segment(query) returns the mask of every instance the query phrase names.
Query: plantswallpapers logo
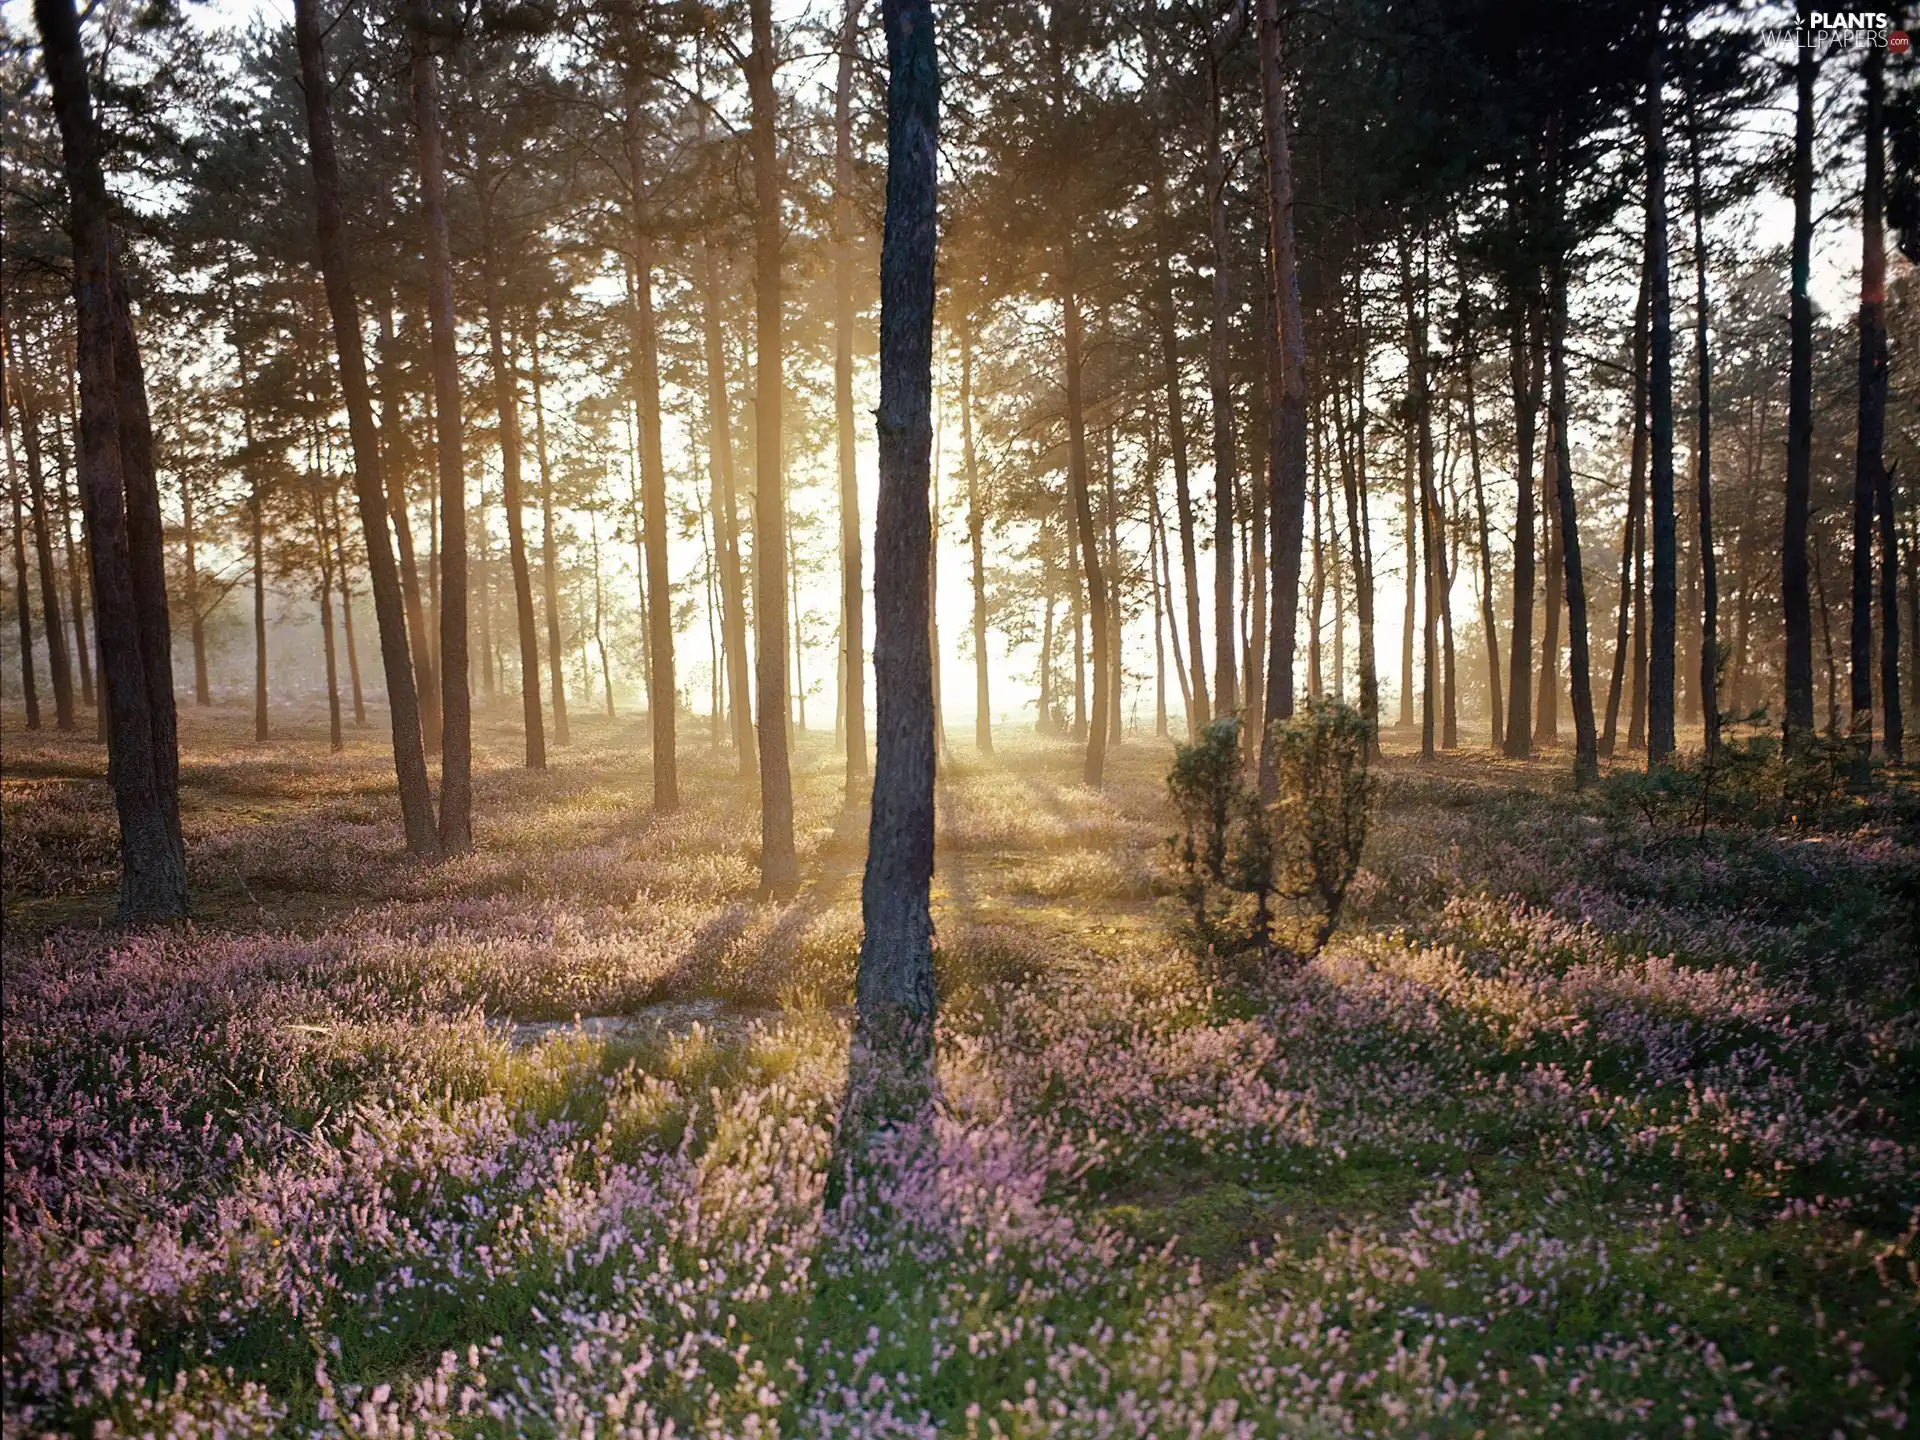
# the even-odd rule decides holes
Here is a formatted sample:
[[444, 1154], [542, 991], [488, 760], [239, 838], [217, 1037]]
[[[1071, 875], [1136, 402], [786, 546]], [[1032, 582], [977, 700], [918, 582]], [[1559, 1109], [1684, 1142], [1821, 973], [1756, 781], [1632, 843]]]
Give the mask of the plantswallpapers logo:
[[1790, 43], [1794, 49], [1810, 49], [1820, 53], [1832, 50], [1881, 48], [1899, 56], [1910, 52], [1910, 38], [1905, 32], [1892, 30], [1890, 14], [1878, 11], [1811, 11], [1805, 21], [1771, 31], [1769, 37], [1783, 47]]

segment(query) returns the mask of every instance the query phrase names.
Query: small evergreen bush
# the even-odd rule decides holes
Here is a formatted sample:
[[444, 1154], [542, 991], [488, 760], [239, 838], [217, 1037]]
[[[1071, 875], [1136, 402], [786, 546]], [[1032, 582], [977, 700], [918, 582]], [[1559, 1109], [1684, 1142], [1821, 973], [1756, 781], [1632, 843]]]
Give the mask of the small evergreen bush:
[[1178, 747], [1167, 785], [1182, 828], [1171, 840], [1179, 896], [1188, 912], [1195, 941], [1220, 954], [1281, 952], [1302, 959], [1318, 953], [1333, 932], [1365, 843], [1374, 793], [1368, 771], [1369, 727], [1357, 710], [1324, 700], [1271, 727], [1277, 791], [1274, 803], [1263, 802], [1245, 759], [1238, 717], [1225, 717], [1208, 724], [1193, 744]]

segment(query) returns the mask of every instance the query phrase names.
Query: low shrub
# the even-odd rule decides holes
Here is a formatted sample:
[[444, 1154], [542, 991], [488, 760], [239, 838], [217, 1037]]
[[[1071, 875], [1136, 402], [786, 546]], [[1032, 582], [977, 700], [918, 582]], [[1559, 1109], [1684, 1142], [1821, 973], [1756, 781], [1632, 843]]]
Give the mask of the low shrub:
[[1170, 841], [1179, 895], [1187, 910], [1195, 940], [1216, 952], [1280, 951], [1302, 959], [1318, 953], [1334, 930], [1365, 845], [1375, 788], [1368, 772], [1369, 726], [1357, 710], [1324, 700], [1269, 728], [1274, 800], [1264, 800], [1246, 762], [1238, 717], [1225, 717], [1207, 726], [1192, 745], [1179, 746], [1167, 786], [1182, 828]]

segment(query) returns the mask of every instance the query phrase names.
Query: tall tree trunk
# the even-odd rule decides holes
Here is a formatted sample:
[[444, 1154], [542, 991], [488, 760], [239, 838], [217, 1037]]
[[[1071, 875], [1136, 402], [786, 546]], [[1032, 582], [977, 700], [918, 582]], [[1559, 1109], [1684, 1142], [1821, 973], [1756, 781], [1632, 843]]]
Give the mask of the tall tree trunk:
[[195, 704], [202, 707], [211, 705], [205, 630], [205, 617], [199, 594], [198, 541], [193, 489], [187, 470], [184, 466], [178, 476], [182, 513], [182, 526], [185, 591], [184, 599], [188, 613], [195, 682]]
[[[1578, 784], [1596, 780], [1598, 773], [1587, 629], [1587, 603], [1581, 559], [1570, 448], [1566, 364], [1567, 299], [1566, 257], [1557, 254], [1551, 268], [1550, 421], [1553, 449], [1553, 467], [1559, 514], [1558, 534], [1565, 577], [1570, 652], [1569, 659], [1571, 698], [1576, 736], [1575, 775]], [[1562, 161], [1556, 152], [1553, 159], [1556, 214], [1564, 180], [1559, 171]], [[1557, 151], [1557, 134], [1549, 139], [1549, 147]]]
[[1674, 441], [1672, 333], [1666, 188], [1667, 151], [1662, 93], [1664, 78], [1664, 34], [1662, 30], [1662, 0], [1649, 0], [1649, 21], [1654, 33], [1646, 95], [1647, 202], [1651, 282], [1651, 649], [1648, 674], [1648, 763], [1651, 768], [1669, 762], [1676, 747], [1677, 534], [1674, 491]]
[[[1881, 684], [1884, 713], [1884, 751], [1889, 760], [1899, 764], [1903, 759], [1904, 736], [1899, 653], [1901, 623], [1898, 608], [1898, 544], [1894, 503], [1894, 469], [1882, 466], [1876, 506], [1881, 548], [1880, 600], [1881, 604]], [[1914, 633], [1912, 607], [1920, 603], [1909, 577], [1909, 634]]]
[[1327, 579], [1322, 512], [1322, 482], [1324, 475], [1324, 455], [1319, 423], [1319, 407], [1314, 405], [1313, 452], [1309, 499], [1311, 519], [1311, 564], [1307, 586], [1309, 601], [1307, 694], [1310, 701], [1319, 701], [1324, 695], [1323, 652], [1324, 613]]
[[1173, 581], [1166, 526], [1160, 510], [1157, 487], [1149, 486], [1148, 493], [1150, 520], [1158, 539], [1162, 591], [1167, 617], [1167, 632], [1171, 647], [1176, 678], [1181, 693], [1183, 709], [1189, 715], [1194, 713], [1194, 692], [1183, 652], [1178, 619], [1172, 603]]
[[[1417, 520], [1421, 542], [1418, 567], [1424, 611], [1422, 624], [1421, 757], [1430, 760], [1435, 754], [1438, 689], [1441, 680], [1438, 647], [1438, 579], [1436, 562], [1440, 557], [1433, 479], [1434, 465], [1430, 391], [1428, 378], [1426, 317], [1418, 303], [1412, 267], [1411, 233], [1403, 235], [1399, 244], [1407, 359], [1407, 422], [1409, 429], [1406, 505], [1408, 581], [1406, 607], [1407, 630], [1403, 638], [1404, 687], [1410, 695], [1412, 627], [1415, 611], [1415, 583], [1414, 534]], [[1403, 695], [1403, 714], [1408, 696]]]
[[1175, 482], [1175, 502], [1183, 569], [1185, 613], [1197, 700], [1188, 708], [1189, 738], [1209, 721], [1201, 627], [1194, 516], [1190, 488], [1186, 420], [1180, 374], [1180, 357], [1167, 234], [1169, 223], [1166, 197], [1164, 152], [1156, 142], [1152, 157], [1151, 174], [1155, 253], [1154, 302], [1168, 429]]
[[1864, 61], [1866, 156], [1863, 195], [1858, 414], [1855, 464], [1850, 637], [1850, 736], [1863, 752], [1872, 748], [1872, 640], [1874, 507], [1882, 486], [1884, 418], [1888, 373], [1888, 351], [1885, 324], [1885, 264], [1883, 219], [1884, 151], [1882, 116], [1884, 49], [1868, 48]]
[[[436, 471], [428, 480], [428, 530], [429, 540], [425, 594], [428, 610], [426, 618], [431, 651], [432, 668], [436, 678], [435, 711], [439, 705], [440, 672], [439, 647], [440, 625], [440, 505]], [[444, 736], [444, 718], [438, 732], [429, 747], [430, 753], [442, 754], [440, 741]], [[430, 433], [435, 423], [430, 394], [425, 403], [425, 423]]]
[[[55, 725], [60, 732], [74, 729], [74, 699], [52, 547], [48, 502], [41, 452], [38, 420], [22, 365], [22, 347], [11, 346], [4, 332], [4, 318], [0, 311], [0, 344], [10, 345], [8, 371], [20, 419], [28, 482], [43, 627], [47, 643], [49, 676], [55, 705]], [[23, 666], [30, 676], [30, 645], [23, 645]], [[22, 616], [27, 615], [23, 592]], [[22, 517], [16, 512], [16, 528]], [[16, 545], [22, 541], [16, 532]], [[29, 709], [37, 711], [37, 702]]]
[[709, 457], [713, 480], [716, 546], [720, 575], [722, 645], [725, 654], [732, 737], [743, 776], [752, 779], [756, 767], [746, 623], [746, 594], [740, 558], [731, 419], [724, 336], [720, 316], [720, 283], [717, 256], [711, 244], [702, 240], [703, 293], [702, 316], [707, 393]]
[[497, 694], [493, 633], [494, 591], [491, 561], [491, 535], [487, 512], [488, 499], [483, 476], [476, 514], [479, 524], [472, 560], [471, 598], [477, 604], [479, 663], [485, 700], [490, 708]]
[[[852, 100], [856, 39], [865, 0], [848, 0], [841, 30], [835, 88], [834, 231], [834, 373], [842, 570], [841, 649], [844, 656], [842, 722], [848, 780], [865, 780], [869, 774], [866, 718], [863, 559], [855, 453], [855, 430], [852, 377], [854, 316], [852, 234], [853, 202]], [[968, 429], [968, 453], [971, 466], [971, 433]]]
[[718, 600], [715, 555], [711, 532], [711, 516], [703, 511], [700, 518], [704, 612], [709, 642], [710, 672], [709, 747], [716, 753], [722, 743], [724, 727], [724, 663], [717, 624]]
[[1167, 607], [1163, 602], [1159, 564], [1159, 527], [1157, 513], [1157, 497], [1151, 497], [1152, 509], [1149, 519], [1149, 537], [1148, 571], [1153, 612], [1154, 666], [1155, 738], [1164, 740], [1169, 737], [1167, 704], [1165, 631], [1167, 618]]
[[[943, 459], [943, 440], [946, 402], [943, 394], [936, 414], [931, 465], [931, 500], [928, 568], [929, 610], [929, 651], [932, 685], [936, 764], [948, 755], [945, 727], [937, 603], [942, 504], [940, 482]], [[799, 611], [797, 593], [794, 610]]]
[[255, 666], [254, 703], [255, 741], [262, 744], [270, 738], [269, 719], [267, 628], [265, 608], [264, 539], [263, 499], [257, 470], [253, 477], [248, 504], [250, 535]]
[[487, 329], [502, 468], [502, 498], [505, 511], [519, 653], [525, 768], [541, 770], [547, 767], [537, 628], [533, 598], [530, 562], [524, 533], [523, 442], [519, 419], [516, 366], [505, 342], [503, 317], [506, 301], [496, 250], [498, 238], [493, 226], [486, 178], [476, 182], [482, 193], [482, 220], [487, 267]]
[[[1332, 653], [1333, 695], [1336, 703], [1345, 705], [1346, 639], [1346, 576], [1339, 518], [1332, 474], [1324, 474], [1323, 485], [1331, 575], [1333, 622]], [[1337, 393], [1330, 391], [1322, 397], [1322, 403], [1329, 412], [1339, 404]], [[1323, 413], [1317, 422], [1323, 429], [1328, 422]], [[1338, 465], [1337, 455], [1332, 463]]]
[[[72, 523], [72, 507], [66, 460], [60, 459], [57, 465], [57, 497], [59, 506], [60, 534], [66, 567], [68, 588], [68, 608], [72, 618], [74, 637], [74, 655], [79, 673], [82, 703], [93, 706], [95, 700], [91, 656], [93, 648], [88, 639], [84, 594], [89, 584], [84, 554], [84, 543], [76, 547]], [[62, 442], [61, 413], [57, 408], [54, 414], [56, 446]], [[59, 450], [59, 455], [71, 455], [72, 449]]]
[[437, 75], [426, 0], [409, 0], [412, 101], [425, 230], [440, 518], [439, 573], [439, 678], [441, 683], [442, 765], [438, 835], [442, 852], [456, 856], [472, 850], [471, 709], [469, 690], [467, 525], [462, 422]]
[[1631, 385], [1632, 433], [1627, 511], [1622, 532], [1617, 625], [1603, 731], [1598, 743], [1598, 754], [1609, 758], [1614, 752], [1630, 650], [1636, 566], [1643, 523], [1648, 440], [1647, 411], [1647, 321], [1650, 286], [1650, 263], [1643, 265], [1634, 318]]
[[[1113, 427], [1111, 422], [1103, 428], [1104, 451], [1102, 516], [1105, 542], [1105, 565], [1109, 591], [1107, 642], [1110, 661], [1110, 680], [1107, 695], [1108, 744], [1113, 747], [1122, 743], [1122, 714], [1124, 679], [1122, 627], [1123, 622], [1122, 569], [1118, 553], [1118, 509], [1113, 447]], [[936, 652], [935, 670], [938, 675], [938, 658]]]
[[1041, 609], [1041, 694], [1034, 705], [1039, 711], [1033, 728], [1044, 735], [1050, 735], [1054, 729], [1054, 588], [1052, 571], [1046, 562], [1046, 550], [1041, 552], [1041, 583], [1046, 591]]
[[[1812, 641], [1808, 565], [1813, 404], [1812, 345], [1812, 312], [1809, 288], [1812, 233], [1814, 92], [1815, 56], [1810, 46], [1800, 46], [1795, 68], [1796, 121], [1792, 176], [1794, 216], [1791, 268], [1789, 414], [1782, 564], [1782, 589], [1785, 632], [1785, 736], [1790, 747], [1810, 744], [1813, 733]], [[1798, 0], [1798, 17], [1804, 31], [1810, 21], [1812, 0]]]
[[1632, 548], [1633, 574], [1633, 618], [1631, 642], [1631, 700], [1628, 739], [1628, 749], [1639, 750], [1645, 748], [1647, 729], [1648, 668], [1647, 581], [1647, 507], [1643, 505]]
[[677, 693], [674, 647], [673, 600], [668, 553], [666, 482], [662, 441], [658, 342], [653, 293], [653, 226], [646, 178], [645, 85], [637, 42], [632, 43], [625, 80], [626, 140], [631, 181], [630, 212], [632, 303], [629, 313], [629, 373], [640, 421], [641, 457], [641, 519], [645, 536], [648, 655], [648, 688], [654, 810], [669, 813], [679, 807], [676, 743]]
[[139, 648], [146, 684], [158, 797], [173, 848], [184, 872], [184, 849], [179, 812], [177, 720], [172, 668], [172, 641], [165, 571], [164, 531], [143, 366], [133, 327], [131, 302], [117, 241], [108, 225], [111, 338], [116, 406], [122, 461], [128, 555], [139, 634]]
[[1282, 63], [1282, 15], [1279, 0], [1261, 0], [1259, 31], [1267, 201], [1266, 232], [1269, 304], [1268, 344], [1272, 382], [1270, 397], [1269, 476], [1271, 593], [1260, 765], [1261, 792], [1269, 801], [1278, 793], [1277, 757], [1270, 726], [1295, 712], [1294, 669], [1308, 471], [1307, 403], [1304, 336], [1293, 220], [1293, 179]]
[[[396, 774], [409, 853], [422, 857], [436, 855], [439, 847], [425, 762], [415, 670], [409, 652], [400, 579], [389, 543], [387, 495], [381, 472], [382, 452], [369, 388], [358, 310], [340, 212], [338, 171], [318, 13], [318, 0], [297, 0], [295, 25], [306, 103], [310, 163], [314, 175], [318, 246], [333, 328], [354, 461], [355, 490], [367, 552], [390, 716]], [[356, 711], [360, 707], [356, 669]]]
[[70, 210], [80, 398], [80, 465], [103, 667], [111, 781], [120, 825], [121, 917], [130, 921], [184, 918], [188, 908], [187, 876], [178, 813], [178, 765], [163, 568], [144, 389], [124, 287], [118, 281], [109, 206], [78, 18], [71, 0], [36, 0], [35, 14], [61, 138]]
[[1825, 729], [1829, 735], [1836, 734], [1839, 726], [1838, 669], [1833, 641], [1831, 619], [1827, 589], [1825, 585], [1820, 547], [1817, 541], [1812, 546], [1812, 561], [1815, 596], [1817, 603], [1826, 666], [1827, 690], [1827, 719]]
[[323, 642], [323, 651], [328, 707], [330, 752], [337, 754], [344, 750], [344, 740], [333, 613], [333, 589], [334, 569], [324, 500], [319, 495], [321, 473], [316, 464], [314, 486], [310, 507], [318, 580], [317, 594]]
[[[1270, 413], [1258, 413], [1249, 420], [1248, 486], [1242, 510], [1248, 521], [1241, 527], [1247, 546], [1241, 573], [1251, 582], [1243, 586], [1243, 737], [1254, 749], [1249, 752], [1257, 762], [1257, 746], [1264, 735], [1271, 611], [1269, 603], [1270, 568], [1268, 564], [1272, 451]], [[1269, 327], [1264, 318], [1256, 333], [1263, 337]]]
[[1246, 7], [1241, 3], [1227, 23], [1209, 37], [1206, 61], [1209, 153], [1207, 181], [1212, 301], [1209, 334], [1209, 382], [1211, 409], [1214, 500], [1214, 582], [1215, 663], [1212, 714], [1224, 717], [1240, 710], [1234, 584], [1234, 501], [1237, 488], [1233, 404], [1229, 351], [1233, 304], [1230, 280], [1226, 191], [1230, 165], [1224, 138], [1222, 69], [1244, 30]]
[[[441, 743], [439, 685], [434, 658], [434, 628], [427, 621], [414, 545], [407, 482], [408, 464], [412, 449], [405, 436], [405, 419], [391, 303], [381, 305], [378, 371], [381, 399], [379, 451], [385, 471], [386, 494], [385, 503], [394, 531], [420, 729], [425, 755], [438, 754]], [[382, 632], [383, 664], [387, 644]], [[363, 529], [370, 523], [363, 509]]]
[[[1907, 648], [1908, 685], [1912, 685], [1913, 697], [1920, 697], [1920, 533], [1920, 507], [1908, 507], [1907, 526]], [[1878, 508], [1893, 516], [1893, 477], [1889, 473], [1882, 503]], [[1893, 549], [1890, 542], [1887, 546], [1887, 564], [1891, 564]], [[1887, 755], [1892, 755], [1891, 741], [1887, 741]], [[1887, 719], [1889, 733], [1894, 723]], [[1882, 582], [1888, 589], [1892, 582]], [[1914, 699], [1915, 704], [1920, 706], [1920, 699]], [[1883, 634], [1892, 626], [1884, 626]], [[1886, 609], [1892, 609], [1890, 600]]]
[[1705, 748], [1709, 760], [1718, 754], [1720, 715], [1719, 707], [1718, 574], [1713, 539], [1712, 506], [1712, 375], [1709, 336], [1708, 254], [1704, 234], [1704, 200], [1699, 133], [1696, 123], [1690, 133], [1691, 190], [1696, 281], [1696, 377], [1697, 381], [1696, 512], [1703, 612], [1700, 652], [1699, 685]]
[[[1369, 351], [1364, 313], [1360, 308], [1357, 272], [1355, 278], [1355, 363], [1353, 367], [1353, 419], [1350, 440], [1342, 440], [1343, 472], [1350, 550], [1354, 557], [1356, 605], [1358, 627], [1360, 708], [1368, 729], [1369, 756], [1379, 757], [1379, 704], [1375, 614], [1376, 592], [1366, 491], [1366, 423], [1365, 378]], [[1342, 423], [1344, 404], [1336, 409], [1336, 424]]]
[[1069, 605], [1073, 636], [1075, 687], [1073, 724], [1069, 735], [1076, 743], [1084, 743], [1087, 735], [1087, 690], [1084, 593], [1081, 586], [1081, 571], [1073, 520], [1070, 516], [1067, 522]]
[[1748, 525], [1737, 525], [1728, 557], [1734, 563], [1734, 586], [1738, 597], [1735, 609], [1735, 630], [1730, 658], [1729, 691], [1732, 704], [1731, 713], [1736, 719], [1745, 716], [1750, 708], [1748, 680], [1750, 653], [1751, 616], [1754, 588], [1751, 572], [1751, 557], [1748, 551]]
[[886, 1050], [916, 1073], [931, 1057], [934, 993], [930, 888], [934, 862], [934, 746], [932, 658], [929, 646], [931, 519], [928, 503], [936, 230], [935, 169], [939, 86], [930, 0], [882, 0], [890, 69], [888, 100], [889, 168], [881, 273], [880, 361], [882, 394], [876, 417], [881, 471], [875, 546], [877, 753], [867, 863], [862, 886], [863, 934], [857, 976], [858, 1035], [864, 1046]]
[[599, 657], [606, 716], [609, 720], [616, 719], [607, 646], [604, 637], [604, 599], [596, 511], [590, 512], [592, 519], [593, 597], [593, 633]]
[[755, 182], [757, 336], [754, 591], [757, 648], [758, 738], [762, 809], [761, 888], [767, 895], [783, 897], [797, 889], [799, 877], [793, 834], [793, 810], [788, 743], [786, 545], [781, 442], [782, 375], [781, 212], [771, 0], [751, 0], [752, 51], [747, 68], [751, 107], [750, 145]]
[[24, 542], [24, 514], [21, 502], [20, 479], [14, 461], [11, 427], [0, 426], [5, 435], [6, 450], [11, 482], [9, 489], [12, 509], [13, 547], [16, 610], [20, 634], [20, 659], [27, 730], [34, 731], [41, 729], [41, 716], [34, 669], [34, 648], [32, 615], [30, 610], [28, 574]]
[[964, 458], [968, 488], [968, 526], [974, 606], [972, 619], [975, 666], [976, 747], [984, 756], [993, 754], [989, 656], [987, 652], [988, 598], [984, 560], [984, 516], [973, 427], [973, 375], [972, 315], [962, 312], [960, 333], [961, 357], [960, 403]]
[[542, 538], [542, 585], [555, 745], [564, 746], [570, 744], [559, 605], [558, 561], [552, 476], [547, 445], [539, 326], [536, 320], [528, 337], [536, 430], [536, 452], [541, 484]]
[[[1459, 502], [1457, 487], [1452, 481], [1453, 461], [1451, 456], [1441, 470], [1447, 481], [1444, 501], [1436, 488], [1434, 499], [1436, 558], [1435, 571], [1440, 614], [1442, 687], [1441, 748], [1449, 751], [1459, 748], [1458, 719], [1459, 702], [1458, 671], [1451, 598], [1454, 577], [1458, 574], [1460, 527], [1448, 523], [1448, 514], [1457, 513]], [[1452, 419], [1449, 415], [1448, 447], [1452, 446]]]
[[1543, 512], [1544, 580], [1542, 597], [1546, 612], [1543, 630], [1540, 666], [1536, 688], [1534, 741], [1536, 748], [1557, 742], [1560, 694], [1561, 619], [1565, 593], [1565, 569], [1561, 515], [1556, 501]]
[[1087, 722], [1083, 783], [1097, 787], [1102, 783], [1107, 742], [1106, 717], [1109, 687], [1113, 682], [1108, 625], [1108, 593], [1098, 552], [1100, 544], [1091, 502], [1082, 380], [1084, 345], [1073, 228], [1070, 224], [1063, 240], [1056, 282], [1063, 315], [1069, 442], [1069, 480], [1080, 554], [1080, 571], [1085, 584], [1086, 614], [1092, 633], [1093, 683], [1091, 705], [1082, 720]]
[[[792, 641], [792, 695], [795, 733], [804, 733], [808, 728], [806, 713], [807, 684], [804, 672], [805, 638], [804, 632], [805, 616], [800, 604], [798, 585], [798, 553], [792, 524], [791, 495], [789, 490], [786, 496], [786, 524], [788, 603]], [[936, 690], [936, 732], [938, 727], [938, 703]], [[791, 754], [792, 742], [790, 738], [789, 747]], [[937, 687], [937, 661], [935, 666]]]
[[[1403, 554], [1404, 594], [1398, 722], [1403, 727], [1413, 723], [1415, 628], [1419, 613], [1417, 599], [1421, 552], [1418, 539], [1424, 508], [1417, 480], [1419, 431], [1416, 414], [1414, 335], [1415, 300], [1411, 267], [1411, 233], [1400, 236], [1398, 250], [1405, 321], [1406, 372], [1408, 392], [1403, 434], [1402, 460], [1404, 540]], [[1423, 733], [1423, 754], [1430, 753], [1431, 745]]]
[[353, 593], [339, 510], [338, 495], [332, 498], [330, 521], [336, 566], [339, 577], [341, 597], [341, 614], [355, 718], [355, 728], [364, 728], [367, 723], [366, 709], [358, 659], [353, 617]]
[[[1542, 582], [1541, 599], [1544, 611], [1540, 660], [1533, 702], [1533, 744], [1536, 749], [1557, 741], [1561, 643], [1560, 625], [1565, 593], [1557, 495], [1551, 475], [1552, 458], [1543, 455], [1541, 484], [1544, 500], [1539, 514]], [[1549, 299], [1534, 332], [1536, 387], [1544, 381], [1550, 384], [1549, 338], [1552, 324]]]
[[1490, 540], [1490, 531], [1483, 478], [1476, 405], [1477, 394], [1476, 373], [1478, 357], [1473, 312], [1464, 294], [1460, 311], [1464, 365], [1464, 396], [1470, 465], [1476, 513], [1476, 531], [1480, 586], [1479, 607], [1487, 654], [1490, 712], [1491, 748], [1500, 749], [1504, 739], [1503, 695]]
[[1525, 296], [1516, 281], [1511, 296], [1509, 374], [1514, 410], [1516, 509], [1513, 556], [1513, 620], [1509, 640], [1509, 671], [1504, 755], [1522, 760], [1532, 755], [1532, 657], [1536, 551], [1534, 453], [1540, 379], [1531, 331], [1538, 326], [1538, 313], [1531, 280]]

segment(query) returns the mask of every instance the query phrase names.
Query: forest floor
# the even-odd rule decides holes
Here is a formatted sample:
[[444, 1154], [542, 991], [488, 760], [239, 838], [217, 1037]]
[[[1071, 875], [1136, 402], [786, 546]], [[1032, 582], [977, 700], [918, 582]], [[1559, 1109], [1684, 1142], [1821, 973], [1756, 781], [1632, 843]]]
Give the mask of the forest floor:
[[653, 815], [642, 726], [583, 715], [547, 774], [522, 771], [506, 704], [481, 718], [474, 856], [426, 870], [406, 865], [377, 728], [334, 757], [312, 728], [254, 747], [246, 715], [184, 711], [183, 800], [198, 916], [187, 932], [113, 932], [114, 821], [97, 746], [5, 726], [5, 1434], [670, 1435], [1891, 1435], [1911, 1430], [1920, 1311], [1920, 847], [1910, 806], [1864, 801], [1822, 826], [1686, 825], [1617, 785], [1575, 796], [1562, 757], [1518, 765], [1469, 749], [1426, 765], [1390, 745], [1365, 864], [1334, 942], [1308, 966], [1228, 974], [1184, 945], [1166, 871], [1165, 745], [1133, 739], [1090, 792], [1069, 746], [1001, 732], [995, 761], [958, 742], [941, 778], [935, 901], [943, 1007], [938, 1098], [884, 1192], [822, 1202], [846, 1059], [865, 824], [827, 738], [801, 738], [795, 810], [805, 888], [791, 905], [755, 904], [757, 812], [731, 761], [683, 725], [683, 812]]

